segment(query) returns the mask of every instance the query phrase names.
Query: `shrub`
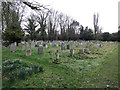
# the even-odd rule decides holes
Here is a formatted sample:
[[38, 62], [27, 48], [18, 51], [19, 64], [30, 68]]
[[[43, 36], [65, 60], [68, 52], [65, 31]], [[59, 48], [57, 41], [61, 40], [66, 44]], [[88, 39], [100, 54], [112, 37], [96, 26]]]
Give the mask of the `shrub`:
[[44, 71], [42, 66], [39, 67], [39, 72], [43, 72]]
[[33, 66], [34, 73], [37, 73], [38, 71], [38, 66], [36, 65]]
[[9, 81], [12, 82], [16, 81], [15, 80], [15, 75], [13, 74], [12, 73], [9, 77]]
[[26, 71], [28, 75], [32, 75], [33, 73], [33, 72], [32, 68], [27, 69]]
[[26, 73], [26, 71], [25, 70], [21, 70], [18, 75], [18, 78], [21, 79], [25, 79]]

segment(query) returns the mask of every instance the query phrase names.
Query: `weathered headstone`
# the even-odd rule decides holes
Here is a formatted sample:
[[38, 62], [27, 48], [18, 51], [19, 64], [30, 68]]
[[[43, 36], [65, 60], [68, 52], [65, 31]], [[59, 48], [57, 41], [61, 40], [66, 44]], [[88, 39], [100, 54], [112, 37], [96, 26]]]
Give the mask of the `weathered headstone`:
[[82, 54], [84, 53], [82, 48], [81, 50], [80, 48], [79, 53]]
[[62, 42], [61, 46], [61, 50], [65, 50], [64, 44]]
[[43, 52], [43, 46], [41, 44], [38, 49], [38, 54], [42, 54]]
[[29, 43], [27, 41], [26, 43], [26, 47], [28, 48], [29, 47]]
[[72, 44], [72, 50], [74, 47], [74, 41]]
[[52, 44], [53, 49], [55, 46], [54, 41]]
[[22, 44], [21, 48], [24, 52], [25, 48], [25, 46], [26, 45]]
[[27, 49], [29, 50], [25, 50], [26, 54], [26, 56], [30, 56], [31, 54], [31, 49]]
[[32, 40], [31, 46], [31, 50], [34, 50], [35, 48], [35, 44]]
[[45, 47], [48, 48], [48, 45], [46, 43]]
[[3, 51], [6, 47], [2, 45], [2, 49]]
[[10, 50], [11, 52], [15, 52], [16, 50], [15, 42], [14, 44], [13, 42], [10, 46]]
[[89, 46], [89, 51], [93, 50], [92, 49], [92, 46]]
[[17, 46], [17, 42], [15, 42], [15, 46]]
[[56, 44], [57, 48], [59, 45], [60, 44]]
[[76, 47], [78, 47], [78, 43], [76, 43]]
[[84, 53], [90, 54], [89, 53], [87, 49], [86, 47], [84, 50]]

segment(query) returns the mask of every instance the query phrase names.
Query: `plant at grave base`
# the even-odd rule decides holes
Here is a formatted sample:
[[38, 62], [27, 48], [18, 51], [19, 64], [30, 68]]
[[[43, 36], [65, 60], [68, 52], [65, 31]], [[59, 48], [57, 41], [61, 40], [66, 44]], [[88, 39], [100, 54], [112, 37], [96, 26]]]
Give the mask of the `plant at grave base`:
[[26, 71], [24, 70], [20, 70], [19, 75], [18, 73], [18, 78], [21, 79], [25, 79], [26, 73]]
[[39, 72], [43, 72], [44, 71], [42, 66], [39, 67]]
[[16, 81], [15, 80], [15, 75], [13, 74], [12, 73], [9, 77], [9, 81], [12, 82]]
[[53, 63], [58, 64], [62, 63], [61, 62], [57, 60], [54, 60]]

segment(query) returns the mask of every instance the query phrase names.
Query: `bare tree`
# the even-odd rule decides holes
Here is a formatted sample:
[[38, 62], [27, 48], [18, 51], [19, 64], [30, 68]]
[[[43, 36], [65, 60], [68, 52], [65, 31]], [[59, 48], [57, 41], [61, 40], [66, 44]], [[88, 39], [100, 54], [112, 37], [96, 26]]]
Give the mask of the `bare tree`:
[[66, 22], [67, 24], [67, 19], [65, 15], [61, 13], [58, 15], [58, 22], [60, 27], [61, 33], [61, 38], [63, 41], [66, 37], [66, 29], [67, 25]]
[[52, 9], [50, 15], [49, 13], [48, 22], [48, 38], [51, 40], [55, 40], [53, 39], [57, 38], [57, 32], [56, 34], [57, 30], [57, 20], [58, 12], [53, 10]]
[[96, 16], [96, 14], [93, 15], [93, 20], [94, 28], [95, 40], [97, 37], [97, 32], [99, 31], [98, 20], [99, 16], [98, 12]]
[[44, 40], [47, 38], [46, 28], [47, 24], [46, 21], [49, 14], [49, 12], [41, 12], [37, 18], [38, 19], [37, 22], [38, 22], [40, 27], [37, 31], [40, 35], [41, 39]]

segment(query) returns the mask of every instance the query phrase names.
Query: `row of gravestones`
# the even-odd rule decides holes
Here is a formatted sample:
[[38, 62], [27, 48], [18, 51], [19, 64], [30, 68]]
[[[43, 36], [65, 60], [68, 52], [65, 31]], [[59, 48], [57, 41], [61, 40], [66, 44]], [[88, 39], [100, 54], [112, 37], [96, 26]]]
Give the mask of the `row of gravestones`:
[[[28, 50], [26, 50], [26, 56], [32, 55], [31, 54], [31, 50], [32, 49], [35, 49], [35, 43], [33, 43], [35, 42], [31, 43], [31, 49], [30, 49]], [[16, 43], [12, 43], [10, 46], [10, 50], [11, 52], [15, 52], [16, 50]], [[43, 46], [39, 46], [38, 50], [38, 54], [42, 54], [43, 52]], [[22, 42], [21, 49], [24, 50], [25, 50], [25, 44], [23, 43]], [[65, 50], [65, 47], [63, 43], [61, 45], [61, 50]], [[68, 43], [67, 48], [68, 49], [70, 49], [70, 45]], [[27, 47], [29, 47], [29, 43], [26, 43], [26, 48]], [[87, 49], [84, 49], [84, 52], [87, 53], [88, 53]], [[74, 52], [74, 50], [72, 48], [70, 52]], [[91, 48], [92, 48], [90, 45], [89, 49], [91, 52]], [[81, 49], [80, 51], [81, 55], [83, 52]], [[49, 47], [47, 45], [46, 43], [46, 47]], [[74, 42], [73, 45], [72, 47], [74, 47]], [[100, 47], [100, 44], [99, 45]]]
[[[28, 42], [26, 42], [26, 46], [25, 47], [25, 43], [19, 43], [18, 45], [21, 49], [22, 50], [27, 50], [25, 49], [30, 47], [30, 46]], [[16, 42], [9, 45], [9, 47], [11, 52], [15, 52], [16, 50]], [[35, 43], [33, 41], [31, 44], [31, 50], [35, 49]]]
[[[25, 49], [25, 45], [23, 43], [21, 47], [23, 51], [24, 49], [26, 53], [26, 57], [27, 56], [31, 55], [31, 50], [32, 49], [36, 48], [35, 47], [35, 45], [32, 46], [32, 43], [31, 45], [31, 49], [26, 50]], [[12, 45], [11, 43], [10, 50], [10, 51], [15, 52], [16, 51], [16, 47], [14, 43]], [[43, 46], [41, 44], [38, 49], [38, 54], [42, 54], [43, 52]], [[74, 49], [71, 49], [70, 52], [73, 56], [74, 53]], [[63, 44], [62, 42], [61, 49], [61, 50], [65, 50], [65, 46], [64, 48]], [[87, 49], [84, 49], [84, 52], [87, 53], [88, 53]], [[83, 54], [82, 48], [80, 51], [80, 54]], [[70, 49], [69, 45], [67, 45], [67, 49]], [[29, 47], [29, 44], [27, 42], [26, 46]]]

